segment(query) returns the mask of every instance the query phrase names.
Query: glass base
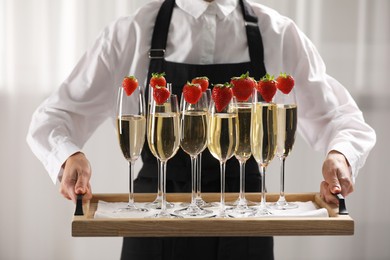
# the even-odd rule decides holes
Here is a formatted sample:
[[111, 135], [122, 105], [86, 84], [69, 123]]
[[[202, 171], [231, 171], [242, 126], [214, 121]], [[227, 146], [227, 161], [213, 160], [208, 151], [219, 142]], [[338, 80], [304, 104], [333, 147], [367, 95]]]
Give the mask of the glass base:
[[254, 206], [258, 206], [260, 204], [252, 201], [247, 200], [246, 198], [242, 199], [238, 198], [238, 199], [232, 202], [226, 202], [226, 205], [231, 206], [246, 205], [250, 207]]
[[168, 218], [172, 219], [177, 218], [183, 218], [183, 217], [176, 215], [170, 213], [165, 211], [166, 212], [159, 212], [153, 215], [146, 217], [147, 218]]
[[284, 200], [282, 200], [271, 204], [270, 207], [273, 209], [280, 210], [284, 210], [295, 209], [299, 207], [298, 204], [292, 202], [288, 202]]
[[114, 213], [118, 213], [135, 212], [148, 212], [149, 210], [150, 209], [139, 207], [135, 206], [137, 205], [131, 204], [127, 204], [129, 205], [125, 208], [120, 208], [114, 211]]
[[233, 208], [231, 208], [226, 210], [231, 217], [237, 218], [244, 217], [248, 217], [253, 214], [256, 210], [256, 208], [252, 207], [248, 207], [248, 206], [244, 204], [240, 204]]
[[214, 218], [233, 218], [233, 216], [230, 216], [229, 212], [232, 211], [233, 207], [227, 207], [225, 203], [223, 207], [221, 206], [221, 202], [213, 202], [215, 208], [216, 207], [218, 208], [216, 209], [215, 210], [215, 214]]
[[254, 211], [253, 213], [248, 215], [250, 217], [258, 217], [269, 216], [273, 215], [273, 213], [269, 211], [269, 209], [268, 205], [261, 204], [261, 205], [257, 207], [253, 207]]
[[196, 198], [195, 199], [195, 203], [197, 206], [202, 208], [213, 207], [213, 204], [211, 203], [209, 203], [205, 201], [200, 197]]
[[[161, 197], [157, 197], [154, 201], [146, 204], [146, 207], [152, 209], [161, 209], [162, 201]], [[166, 202], [166, 208], [169, 209], [174, 207], [174, 204], [169, 202]]]
[[209, 217], [213, 217], [215, 215], [212, 210], [203, 209], [197, 206], [198, 205], [192, 205], [192, 204], [188, 206], [188, 207], [174, 211], [174, 214], [179, 216], [186, 217], [205, 217], [205, 218]]
[[[205, 208], [214, 207], [218, 206], [218, 204], [213, 202], [214, 203], [210, 203], [205, 201], [201, 198], [196, 198], [195, 201], [196, 206], [200, 207], [201, 208]], [[192, 203], [186, 202], [184, 202], [180, 204], [180, 207], [187, 207]]]
[[220, 211], [222, 210], [218, 211], [216, 215], [212, 217], [215, 218], [235, 218], [229, 214], [228, 214], [226, 210], [224, 211]]

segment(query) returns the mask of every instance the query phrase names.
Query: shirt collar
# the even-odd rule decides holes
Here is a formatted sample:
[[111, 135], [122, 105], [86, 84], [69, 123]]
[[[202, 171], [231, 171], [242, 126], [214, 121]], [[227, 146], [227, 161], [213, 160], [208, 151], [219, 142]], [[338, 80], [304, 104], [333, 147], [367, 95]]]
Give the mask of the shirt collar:
[[219, 19], [222, 19], [229, 15], [236, 7], [238, 3], [238, 0], [214, 0], [214, 1], [210, 3], [203, 0], [176, 0], [176, 3], [178, 7], [190, 15], [197, 19], [198, 18], [203, 14], [205, 13], [208, 8], [210, 4], [215, 5], [216, 9], [216, 13]]

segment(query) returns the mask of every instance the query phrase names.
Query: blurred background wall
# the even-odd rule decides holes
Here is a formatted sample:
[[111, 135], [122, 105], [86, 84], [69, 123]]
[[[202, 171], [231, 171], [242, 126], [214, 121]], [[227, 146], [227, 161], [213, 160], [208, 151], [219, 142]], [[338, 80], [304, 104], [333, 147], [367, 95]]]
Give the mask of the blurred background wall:
[[[0, 202], [0, 259], [62, 259], [66, 260], [87, 259], [119, 259], [121, 244], [121, 238], [71, 238], [71, 224], [74, 205], [61, 197], [56, 186], [52, 183], [40, 162], [35, 158], [26, 144], [25, 138], [33, 110], [66, 78], [77, 61], [106, 24], [120, 16], [132, 13], [147, 0], [0, 0]], [[366, 121], [376, 130], [378, 141], [356, 183], [356, 191], [347, 198], [348, 209], [355, 222], [355, 235], [342, 237], [275, 237], [275, 259], [390, 259], [390, 222], [390, 207], [387, 191], [390, 179], [386, 163], [389, 146], [388, 129], [390, 124], [388, 118], [390, 90], [387, 77], [390, 66], [390, 1], [384, 0], [257, 0], [294, 20], [316, 45], [327, 65], [328, 72], [346, 86], [363, 110]], [[84, 148], [93, 166], [92, 188], [94, 193], [127, 193], [127, 165], [119, 151], [114, 130], [108, 120], [96, 132]], [[287, 162], [286, 192], [306, 192], [319, 191], [323, 154], [314, 151], [299, 137], [295, 147]], [[267, 183], [269, 192], [278, 192], [279, 173], [276, 159], [270, 167]]]

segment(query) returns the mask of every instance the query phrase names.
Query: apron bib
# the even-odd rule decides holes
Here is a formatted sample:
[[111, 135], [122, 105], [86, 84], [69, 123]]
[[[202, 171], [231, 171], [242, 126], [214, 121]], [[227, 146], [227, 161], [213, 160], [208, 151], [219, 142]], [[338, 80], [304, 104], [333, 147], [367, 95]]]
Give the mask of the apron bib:
[[[175, 0], [166, 0], [161, 7], [157, 17], [153, 34], [150, 55], [150, 63], [148, 75], [148, 82], [152, 73], [158, 73], [165, 72], [166, 76], [167, 82], [172, 83], [172, 92], [177, 95], [180, 103], [180, 98], [184, 84], [193, 78], [200, 76], [207, 76], [212, 84], [229, 82], [232, 76], [239, 76], [249, 71], [251, 76], [258, 79], [264, 76], [266, 72], [263, 60], [263, 47], [261, 35], [257, 23], [257, 17], [254, 16], [252, 10], [244, 1], [240, 0], [240, 4], [243, 11], [243, 16], [246, 22], [246, 29], [250, 60], [249, 62], [222, 64], [199, 65], [195, 64], [178, 63], [165, 60], [164, 57], [172, 12], [175, 5]], [[191, 179], [191, 164], [190, 157], [180, 148], [177, 154], [167, 162], [167, 182], [168, 180], [184, 183], [189, 183]], [[219, 191], [220, 166], [218, 160], [214, 158], [206, 148], [202, 155], [202, 188], [204, 181], [206, 189], [207, 183], [212, 182], [216, 183], [215, 187], [210, 187], [207, 191]], [[150, 151], [146, 142], [141, 156], [144, 163], [139, 175], [140, 177], [157, 178], [157, 161]], [[239, 163], [234, 157], [226, 162], [226, 178], [239, 180]], [[257, 164], [252, 156], [246, 163], [246, 173], [249, 182], [251, 176], [258, 180], [259, 173]], [[185, 192], [190, 191], [191, 185], [186, 185], [186, 190], [171, 190], [167, 187], [167, 192]], [[149, 84], [148, 83], [145, 93], [148, 93]], [[227, 180], [227, 188], [229, 191], [229, 184]]]
[[[172, 92], [180, 96], [185, 82], [199, 76], [208, 76], [211, 83], [220, 83], [229, 82], [232, 76], [238, 76], [249, 71], [252, 77], [261, 78], [266, 72], [263, 60], [263, 48], [261, 36], [257, 23], [257, 18], [253, 15], [253, 11], [244, 0], [239, 0], [245, 21], [250, 58], [250, 62], [230, 64], [203, 65], [187, 64], [166, 61], [163, 56], [166, 45], [171, 16], [175, 4], [175, 0], [165, 0], [161, 7], [156, 20], [150, 55], [151, 57], [148, 78], [155, 72], [165, 72], [167, 81], [172, 83]], [[241, 259], [251, 260], [266, 259], [274, 259], [273, 250], [273, 237], [181, 237], [179, 238], [124, 238], [123, 243], [121, 259], [152, 260], [218, 260]], [[167, 162], [167, 192], [190, 192], [191, 188], [190, 157], [180, 149], [177, 155]], [[143, 166], [134, 185], [135, 192], [156, 192], [157, 186], [157, 160], [151, 153], [146, 143], [142, 152]], [[218, 192], [220, 188], [219, 162], [206, 149], [202, 155], [202, 191], [209, 192]], [[233, 158], [226, 163], [226, 192], [232, 191], [237, 192], [239, 188], [239, 165], [237, 159]], [[257, 164], [253, 158], [246, 162], [246, 189], [253, 192], [260, 190], [260, 181]], [[148, 89], [144, 92], [148, 94]]]

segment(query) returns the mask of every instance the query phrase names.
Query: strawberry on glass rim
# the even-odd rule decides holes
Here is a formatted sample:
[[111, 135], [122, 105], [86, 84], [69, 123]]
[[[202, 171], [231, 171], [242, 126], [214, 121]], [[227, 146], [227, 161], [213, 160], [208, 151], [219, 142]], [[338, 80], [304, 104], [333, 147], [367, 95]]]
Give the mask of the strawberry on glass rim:
[[160, 86], [166, 87], [167, 81], [166, 83], [165, 75], [167, 75], [163, 72], [164, 73], [152, 73], [152, 76], [150, 80], [150, 87], [151, 85], [154, 89], [157, 85], [158, 86], [162, 87]]
[[154, 88], [153, 95], [153, 97], [155, 101], [158, 105], [162, 105], [168, 99], [170, 95], [170, 91], [164, 86], [158, 86], [157, 84]]
[[204, 92], [208, 89], [209, 85], [209, 81], [208, 77], [202, 76], [204, 77], [197, 77], [193, 79], [192, 79], [191, 83], [195, 84], [199, 84], [201, 86], [202, 92]]
[[263, 78], [261, 78], [256, 87], [259, 92], [263, 98], [266, 102], [272, 102], [272, 100], [277, 90], [277, 81], [274, 80], [274, 76], [271, 75], [267, 73]]
[[201, 84], [195, 84], [188, 82], [184, 85], [183, 89], [183, 93], [185, 101], [191, 104], [196, 104], [201, 97], [202, 95], [202, 89], [200, 85]]
[[289, 94], [294, 86], [295, 84], [294, 78], [290, 75], [286, 73], [280, 73], [280, 74], [276, 80], [278, 82], [277, 87], [281, 92], [285, 94]]
[[130, 96], [135, 90], [138, 86], [138, 81], [136, 77], [134, 76], [125, 76], [122, 82], [122, 86], [124, 89], [127, 96]]
[[239, 77], [235, 77], [231, 78], [231, 82], [230, 82], [233, 86], [232, 90], [234, 95], [237, 99], [237, 101], [247, 101], [252, 94], [254, 88], [256, 84], [256, 82], [253, 78], [249, 76], [249, 72], [245, 72], [247, 73], [243, 74]]
[[215, 104], [215, 106], [217, 110], [217, 112], [222, 112], [227, 106], [231, 100], [233, 96], [232, 87], [232, 85], [228, 83], [224, 83], [226, 84], [215, 84], [212, 90], [212, 98]]

